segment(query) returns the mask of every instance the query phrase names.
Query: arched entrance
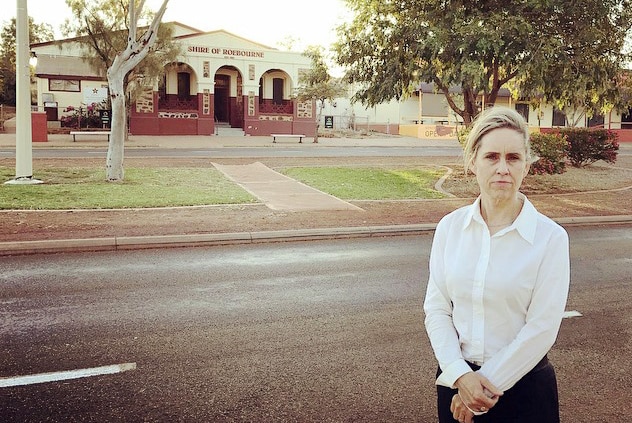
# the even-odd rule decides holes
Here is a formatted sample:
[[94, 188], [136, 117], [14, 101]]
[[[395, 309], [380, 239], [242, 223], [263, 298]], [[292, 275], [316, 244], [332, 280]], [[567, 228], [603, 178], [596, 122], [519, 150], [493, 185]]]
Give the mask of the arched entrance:
[[175, 110], [193, 112], [197, 112], [198, 108], [198, 102], [196, 89], [197, 83], [197, 78], [194, 71], [188, 64], [179, 62], [180, 63], [172, 63], [166, 66], [163, 79], [160, 81], [158, 93], [159, 97], [159, 106], [161, 110]]
[[238, 69], [232, 66], [223, 66], [217, 70], [214, 79], [214, 104], [215, 122], [219, 125], [229, 126], [235, 128], [243, 128], [244, 121], [243, 110], [243, 97], [242, 93], [243, 89], [242, 80], [242, 76]]

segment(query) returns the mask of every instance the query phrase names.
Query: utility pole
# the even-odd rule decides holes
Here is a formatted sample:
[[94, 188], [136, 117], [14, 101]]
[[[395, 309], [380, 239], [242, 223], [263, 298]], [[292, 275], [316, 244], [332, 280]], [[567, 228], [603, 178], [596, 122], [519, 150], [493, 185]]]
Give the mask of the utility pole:
[[27, 0], [17, 0], [16, 33], [16, 175], [14, 180], [5, 183], [10, 184], [37, 184], [42, 182], [33, 178], [32, 163], [32, 138], [31, 115], [30, 72], [29, 58], [30, 54], [29, 29], [27, 6]]

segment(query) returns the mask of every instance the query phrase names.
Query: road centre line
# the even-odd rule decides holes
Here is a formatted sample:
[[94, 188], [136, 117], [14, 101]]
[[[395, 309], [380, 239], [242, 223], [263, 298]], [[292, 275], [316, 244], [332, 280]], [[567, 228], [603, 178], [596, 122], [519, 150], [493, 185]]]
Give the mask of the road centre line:
[[565, 311], [563, 315], [563, 318], [579, 317], [583, 316], [581, 313], [575, 310], [571, 310], [573, 311]]
[[88, 377], [119, 373], [136, 369], [136, 363], [123, 363], [121, 364], [109, 365], [99, 367], [55, 372], [43, 373], [30, 375], [0, 378], [0, 388], [36, 384]]

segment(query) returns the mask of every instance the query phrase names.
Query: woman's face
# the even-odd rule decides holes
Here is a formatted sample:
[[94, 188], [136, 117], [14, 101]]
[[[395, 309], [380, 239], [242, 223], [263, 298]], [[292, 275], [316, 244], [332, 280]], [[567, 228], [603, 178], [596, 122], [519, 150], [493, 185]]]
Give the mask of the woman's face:
[[480, 139], [478, 151], [471, 165], [471, 170], [476, 176], [482, 195], [490, 199], [502, 201], [514, 198], [519, 189], [524, 178], [527, 174], [529, 169], [523, 137], [519, 132], [509, 128], [501, 128], [492, 130]]

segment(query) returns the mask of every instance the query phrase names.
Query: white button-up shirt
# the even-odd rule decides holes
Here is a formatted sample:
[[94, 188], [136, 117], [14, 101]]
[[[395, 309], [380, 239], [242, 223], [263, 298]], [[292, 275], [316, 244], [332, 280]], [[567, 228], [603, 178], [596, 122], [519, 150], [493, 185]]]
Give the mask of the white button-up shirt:
[[434, 238], [429, 262], [430, 274], [424, 306], [426, 330], [442, 372], [435, 383], [452, 388], [458, 378], [471, 370], [466, 361], [481, 365], [479, 372], [489, 379], [496, 387], [504, 391], [510, 388], [535, 366], [544, 356], [555, 342], [563, 315], [568, 293], [570, 276], [569, 244], [567, 232], [552, 220], [538, 212], [525, 196], [522, 210], [512, 225], [491, 236], [480, 212], [480, 197], [474, 204], [459, 209], [444, 217], [438, 224]]

